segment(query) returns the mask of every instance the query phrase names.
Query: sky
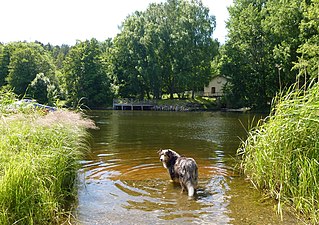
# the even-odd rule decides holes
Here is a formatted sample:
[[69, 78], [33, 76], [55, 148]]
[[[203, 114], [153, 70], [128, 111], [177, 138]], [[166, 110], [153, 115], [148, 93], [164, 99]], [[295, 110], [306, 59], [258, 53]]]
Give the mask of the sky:
[[[50, 43], [54, 45], [60, 45], [64, 44], [73, 45], [79, 40], [83, 41], [88, 39], [95, 38], [100, 41], [115, 37], [119, 30], [118, 28], [128, 15], [136, 11], [144, 11], [150, 3], [157, 2], [155, 3], [164, 2], [164, 0], [0, 0], [0, 19], [1, 23], [0, 30], [0, 42], [5, 43], [16, 41], [26, 41], [31, 42], [36, 40], [45, 44]], [[227, 6], [232, 5], [232, 0], [202, 0], [203, 4], [210, 8], [210, 14], [215, 16], [217, 25], [213, 38], [217, 38], [223, 44], [227, 33], [225, 26], [225, 22], [228, 18]]]

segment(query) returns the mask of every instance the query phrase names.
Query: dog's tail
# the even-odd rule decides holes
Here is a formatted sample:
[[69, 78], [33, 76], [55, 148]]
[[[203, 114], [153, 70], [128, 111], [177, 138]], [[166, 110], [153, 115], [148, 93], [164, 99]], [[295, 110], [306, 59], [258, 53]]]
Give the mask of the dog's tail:
[[198, 169], [195, 161], [193, 159], [192, 162], [192, 170], [190, 170], [189, 178], [189, 182], [187, 184], [188, 196], [193, 196], [195, 192], [196, 187], [197, 189], [198, 181]]

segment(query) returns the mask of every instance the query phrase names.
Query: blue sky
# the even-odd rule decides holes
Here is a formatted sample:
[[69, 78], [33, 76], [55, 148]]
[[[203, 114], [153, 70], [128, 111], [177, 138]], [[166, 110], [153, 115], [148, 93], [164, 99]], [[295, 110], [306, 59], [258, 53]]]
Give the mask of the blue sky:
[[[0, 32], [0, 42], [21, 41], [33, 41], [37, 40], [46, 43], [50, 42], [51, 44], [58, 45], [65, 44], [74, 45], [77, 40], [83, 40], [90, 39], [94, 37], [101, 41], [114, 37], [118, 32], [118, 27], [121, 23], [128, 15], [137, 10], [145, 10], [150, 2], [163, 2], [163, 0], [2, 0], [0, 18], [1, 23]], [[209, 8], [211, 14], [216, 16], [217, 27], [214, 35], [220, 42], [224, 43], [227, 32], [225, 28], [225, 22], [228, 18], [227, 6], [231, 5], [233, 0], [202, 0], [203, 4]]]

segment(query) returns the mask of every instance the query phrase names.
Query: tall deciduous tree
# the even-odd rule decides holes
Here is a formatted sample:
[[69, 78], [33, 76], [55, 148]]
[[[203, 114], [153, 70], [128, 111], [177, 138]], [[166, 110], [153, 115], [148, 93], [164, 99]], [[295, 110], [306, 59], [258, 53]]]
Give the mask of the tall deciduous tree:
[[[19, 95], [23, 95], [27, 94], [27, 90], [32, 81], [36, 78], [37, 74], [41, 73], [49, 79], [55, 82], [55, 68], [52, 57], [47, 53], [41, 45], [34, 43], [16, 43], [12, 44], [8, 59], [9, 59], [8, 72], [6, 79], [9, 86], [13, 89], [15, 93]], [[37, 96], [33, 96], [31, 97], [37, 98]]]
[[215, 43], [212, 39], [212, 34], [215, 27], [215, 18], [209, 15], [209, 10], [203, 6], [202, 1], [172, 0], [168, 0], [167, 2], [158, 4], [151, 4], [145, 12], [136, 12], [127, 18], [122, 25], [122, 32], [114, 39], [114, 48], [113, 61], [116, 66], [114, 72], [117, 76], [117, 83], [119, 86], [119, 94], [124, 97], [137, 97], [144, 98], [144, 96], [151, 97], [160, 98], [163, 93], [168, 93], [172, 98], [174, 93], [182, 93], [187, 90], [197, 90], [205, 85], [209, 81], [211, 73], [210, 68], [210, 63], [213, 57], [213, 50]]
[[247, 105], [262, 108], [267, 107], [273, 97], [283, 88], [290, 86], [294, 82], [297, 73], [291, 70], [298, 57], [297, 49], [300, 44], [298, 27], [302, 18], [302, 8], [300, 7], [302, 0], [290, 0], [286, 1], [278, 0], [238, 0], [229, 8], [230, 18], [227, 23], [227, 27], [229, 31], [228, 40], [224, 48], [222, 57], [223, 61], [222, 72], [230, 78], [231, 84], [229, 88], [229, 93], [238, 104], [240, 106]]
[[252, 0], [248, 1], [240, 0], [235, 2], [233, 6], [229, 8], [230, 16], [227, 26], [229, 30], [229, 39], [225, 47], [226, 54], [225, 61], [223, 68], [223, 73], [228, 75], [231, 79], [232, 86], [232, 94], [238, 97], [241, 104], [256, 104], [259, 102], [266, 103], [266, 82], [267, 69], [265, 63], [268, 49], [267, 48], [265, 40], [265, 35], [262, 28], [262, 20], [265, 18], [263, 12], [265, 1], [256, 1]]
[[271, 0], [267, 2], [266, 9], [266, 16], [263, 25], [265, 32], [267, 35], [267, 41], [271, 47], [270, 55], [271, 55], [269, 63], [271, 68], [272, 76], [276, 82], [270, 83], [269, 92], [270, 96], [274, 96], [278, 90], [288, 87], [295, 82], [298, 72], [292, 69], [300, 54], [296, 51], [301, 43], [300, 36], [299, 26], [302, 19], [302, 15], [303, 7], [301, 7], [303, 0], [291, 0], [287, 1], [277, 0]]
[[64, 68], [64, 85], [66, 93], [66, 97], [68, 102], [71, 106], [76, 107], [82, 103], [89, 107], [95, 108], [98, 107], [106, 106], [112, 98], [112, 95], [110, 87], [110, 80], [108, 76], [106, 66], [102, 58], [102, 54], [99, 42], [95, 39], [91, 39], [83, 42], [78, 42], [69, 52], [65, 61]]
[[122, 32], [115, 38], [114, 43], [114, 47], [112, 56], [114, 67], [113, 71], [116, 76], [116, 82], [119, 88], [119, 94], [124, 97], [133, 97], [137, 96], [143, 98], [147, 91], [147, 78], [144, 73], [145, 71], [143, 70], [144, 66], [147, 62], [146, 51], [146, 47], [142, 43], [142, 39], [145, 34], [144, 23], [144, 19], [141, 12], [135, 12], [134, 14], [128, 17], [125, 21], [122, 26]]
[[25, 45], [25, 43], [23, 44], [19, 42], [15, 42], [7, 44], [4, 45], [0, 54], [0, 86], [3, 86], [7, 84], [7, 79], [9, 72], [9, 66], [11, 58], [12, 55], [14, 51], [22, 45]]

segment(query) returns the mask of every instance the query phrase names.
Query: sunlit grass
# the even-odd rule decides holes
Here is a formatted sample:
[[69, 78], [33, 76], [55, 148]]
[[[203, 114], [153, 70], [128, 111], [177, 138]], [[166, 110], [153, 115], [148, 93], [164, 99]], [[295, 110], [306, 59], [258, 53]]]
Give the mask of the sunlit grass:
[[256, 187], [266, 190], [270, 195], [278, 200], [278, 212], [281, 213], [283, 203], [291, 205], [306, 218], [310, 218], [311, 223], [319, 223], [319, 88], [318, 84], [313, 84], [305, 90], [294, 87], [286, 94], [278, 97], [274, 100], [274, 105], [271, 113], [264, 123], [260, 123], [258, 127], [250, 132], [248, 139], [244, 142], [238, 152], [242, 157], [242, 168], [244, 172], [251, 180]]
[[192, 106], [194, 107], [195, 106], [199, 107], [201, 109], [211, 109], [216, 108], [217, 103], [215, 98], [201, 97], [198, 96], [194, 99], [190, 98], [184, 99], [165, 99], [165, 98], [156, 101], [157, 105], [161, 106], [165, 105], [174, 106], [186, 107], [185, 108]]
[[[84, 152], [89, 148], [85, 141], [87, 134], [86, 129], [95, 126], [90, 120], [83, 119], [80, 114], [72, 112], [60, 110], [56, 112], [46, 114], [40, 111], [31, 110], [27, 113], [23, 112], [6, 112], [4, 110], [0, 112], [0, 224], [61, 224], [71, 211], [70, 204], [76, 195], [76, 185], [77, 171], [79, 167], [79, 160]], [[2, 109], [6, 108], [2, 104]]]

